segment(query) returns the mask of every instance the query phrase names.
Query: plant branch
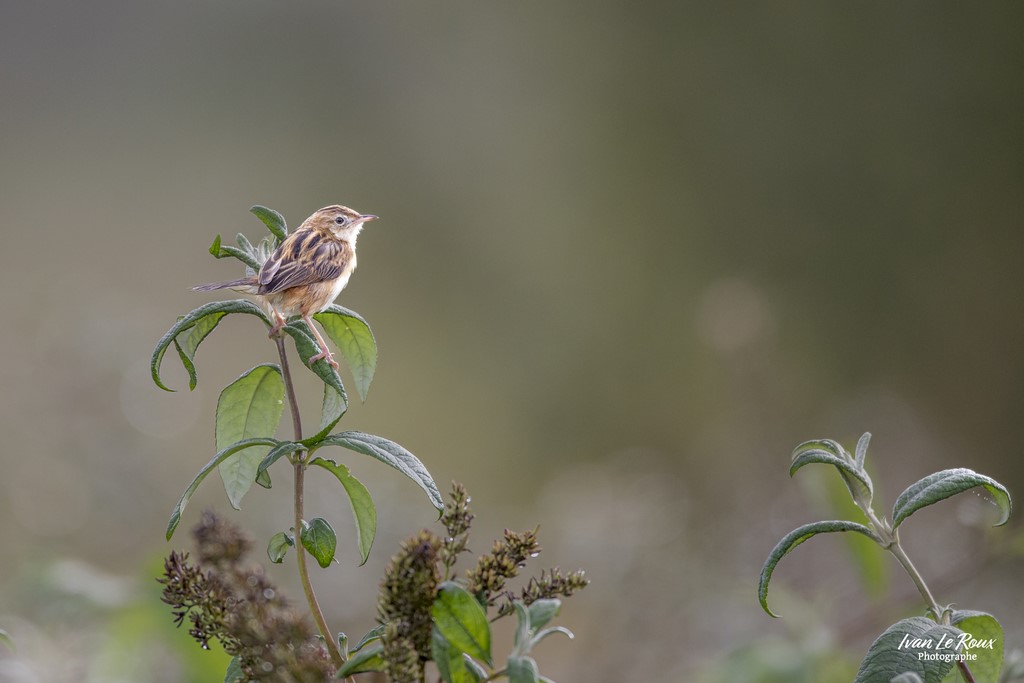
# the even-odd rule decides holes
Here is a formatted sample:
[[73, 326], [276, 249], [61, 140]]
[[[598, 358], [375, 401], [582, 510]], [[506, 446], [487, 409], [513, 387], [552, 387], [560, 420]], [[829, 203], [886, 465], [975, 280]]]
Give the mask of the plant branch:
[[[948, 618], [938, 604], [924, 580], [900, 544], [897, 532], [893, 531], [893, 544], [888, 549], [897, 559], [913, 581], [938, 622], [949, 625]], [[965, 683], [977, 683], [965, 661], [958, 660], [956, 664], [961, 676]]]
[[909, 558], [897, 539], [895, 539], [893, 545], [889, 547], [890, 551], [896, 558], [904, 568], [917, 587], [921, 595], [935, 616], [936, 620], [940, 620], [943, 612], [918, 571]]
[[[301, 540], [304, 500], [304, 475], [306, 464], [306, 451], [299, 451], [293, 459], [295, 473], [294, 502], [295, 523], [294, 532], [295, 547], [300, 578], [305, 595], [311, 612], [333, 662], [339, 667], [346, 662], [327, 624], [311, 584], [306, 559], [306, 552]], [[301, 422], [289, 367], [283, 338], [279, 334], [275, 339], [280, 358], [282, 375], [293, 420], [295, 441], [302, 440]]]

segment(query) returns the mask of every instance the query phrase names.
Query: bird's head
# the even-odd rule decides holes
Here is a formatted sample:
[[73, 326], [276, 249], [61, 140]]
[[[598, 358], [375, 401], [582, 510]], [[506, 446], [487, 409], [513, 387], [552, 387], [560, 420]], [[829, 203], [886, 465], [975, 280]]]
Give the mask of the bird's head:
[[325, 232], [331, 233], [340, 239], [346, 240], [354, 243], [364, 224], [369, 221], [377, 219], [377, 216], [370, 214], [362, 214], [348, 207], [337, 205], [332, 205], [318, 210], [304, 222], [301, 228], [309, 227]]

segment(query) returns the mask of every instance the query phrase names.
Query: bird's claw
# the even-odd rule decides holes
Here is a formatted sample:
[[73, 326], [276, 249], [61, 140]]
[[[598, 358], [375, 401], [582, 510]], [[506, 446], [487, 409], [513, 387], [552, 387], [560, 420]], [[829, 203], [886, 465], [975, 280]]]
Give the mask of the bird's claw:
[[311, 366], [318, 361], [324, 359], [335, 369], [339, 369], [339, 363], [333, 359], [333, 355], [328, 351], [323, 351], [309, 358], [309, 365]]

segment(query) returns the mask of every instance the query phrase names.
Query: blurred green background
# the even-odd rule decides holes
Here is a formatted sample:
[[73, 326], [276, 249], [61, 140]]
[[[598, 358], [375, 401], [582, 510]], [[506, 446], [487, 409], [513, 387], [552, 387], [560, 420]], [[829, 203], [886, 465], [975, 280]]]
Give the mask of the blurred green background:
[[[542, 528], [540, 567], [585, 568], [594, 585], [568, 603], [562, 619], [579, 637], [538, 650], [542, 671], [559, 681], [844, 681], [875, 635], [896, 618], [921, 612], [913, 587], [890, 558], [874, 561], [837, 538], [816, 539], [781, 564], [772, 590], [781, 622], [762, 614], [754, 596], [760, 564], [779, 537], [800, 523], [837, 516], [825, 472], [787, 477], [788, 453], [801, 440], [829, 435], [851, 446], [864, 430], [875, 434], [870, 460], [885, 507], [903, 487], [933, 470], [966, 465], [1022, 491], [1019, 425], [1024, 407], [1024, 190], [1024, 5], [1017, 3], [370, 2], [247, 0], [156, 2], [0, 2], [0, 277], [4, 323], [0, 328], [0, 623], [19, 643], [16, 656], [0, 652], [0, 681], [217, 681], [224, 660], [192, 647], [154, 596], [166, 518], [183, 487], [212, 454], [213, 412], [219, 388], [275, 351], [253, 319], [228, 319], [198, 353], [199, 389], [166, 395], [148, 380], [148, 354], [175, 317], [214, 297], [190, 292], [193, 284], [238, 276], [238, 265], [205, 254], [214, 234], [265, 234], [247, 210], [255, 202], [279, 209], [293, 226], [322, 205], [340, 202], [381, 216], [360, 239], [360, 268], [339, 302], [367, 316], [380, 342], [380, 366], [367, 403], [353, 406], [344, 424], [397, 439], [421, 457], [441, 486], [460, 479], [474, 496], [478, 553], [504, 528]], [[904, 528], [904, 543], [941, 601], [993, 612], [1004, 621], [1008, 649], [1024, 645], [1019, 514], [1008, 529], [982, 531], [995, 517], [979, 496], [967, 495], [917, 514]], [[358, 569], [348, 506], [326, 477], [313, 477], [307, 514], [330, 517], [341, 535], [341, 565], [314, 576], [332, 626], [356, 635], [373, 625], [377, 580], [399, 540], [435, 518], [417, 487], [370, 461], [351, 461], [380, 507], [380, 531], [368, 564]], [[243, 523], [260, 542], [289, 524], [289, 487], [251, 493], [236, 514], [213, 478], [188, 507], [183, 529], [208, 505]], [[293, 566], [269, 570], [298, 599]], [[303, 377], [302, 394], [315, 411], [317, 384]], [[169, 362], [167, 380], [185, 390], [187, 378]]]

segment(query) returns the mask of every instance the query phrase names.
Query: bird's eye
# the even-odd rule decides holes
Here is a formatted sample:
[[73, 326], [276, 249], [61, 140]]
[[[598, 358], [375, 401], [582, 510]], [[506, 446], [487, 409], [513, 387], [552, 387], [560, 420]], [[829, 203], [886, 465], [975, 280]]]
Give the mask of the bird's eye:
[[341, 225], [345, 223], [345, 218], [341, 216], [337, 216], [335, 219], [335, 223]]

